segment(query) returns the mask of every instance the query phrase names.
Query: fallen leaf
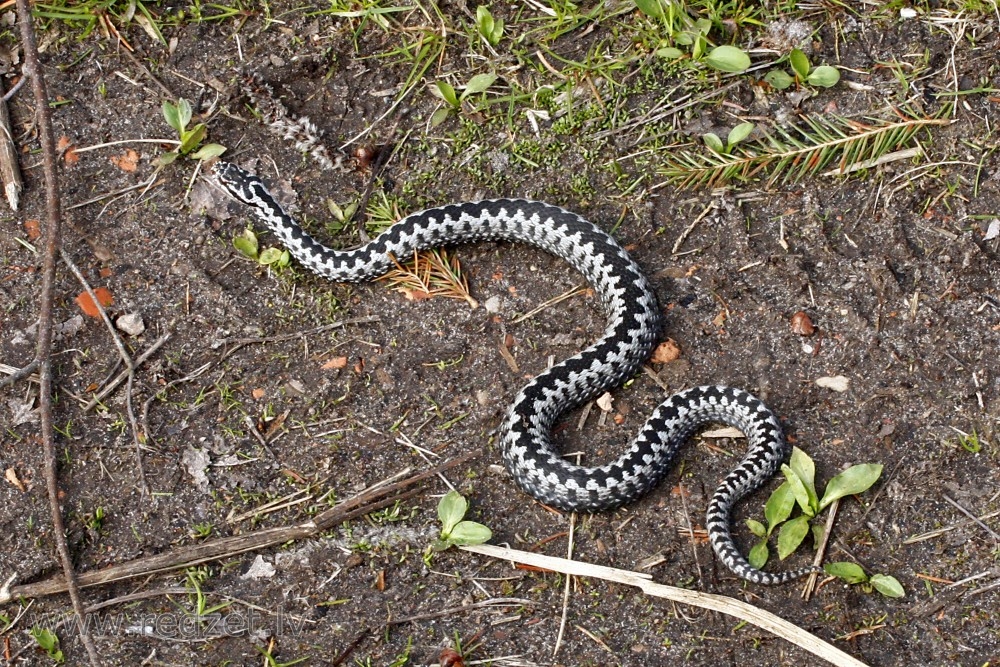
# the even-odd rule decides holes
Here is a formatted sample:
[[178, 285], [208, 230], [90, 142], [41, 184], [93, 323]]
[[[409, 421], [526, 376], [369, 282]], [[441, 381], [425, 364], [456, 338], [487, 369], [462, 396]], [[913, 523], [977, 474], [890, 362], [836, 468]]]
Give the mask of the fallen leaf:
[[425, 291], [407, 288], [405, 287], [398, 287], [397, 291], [401, 292], [407, 300], [416, 301], [420, 301], [430, 299], [432, 295]]
[[251, 394], [253, 398], [258, 400], [262, 398], [266, 393], [264, 389], [256, 388], [252, 390]]
[[841, 374], [837, 376], [827, 376], [821, 377], [815, 380], [816, 384], [821, 387], [830, 389], [837, 392], [844, 392], [848, 390], [849, 386], [849, 379]]
[[321, 367], [323, 370], [340, 369], [347, 367], [348, 360], [346, 356], [342, 356], [340, 357], [335, 357], [324, 363]]
[[116, 166], [127, 173], [135, 172], [137, 168], [140, 156], [138, 152], [132, 149], [128, 149], [125, 153], [119, 156], [112, 156], [109, 160]]
[[39, 220], [35, 219], [31, 219], [26, 221], [25, 221], [23, 225], [29, 241], [35, 241], [40, 237], [41, 233]]
[[[76, 300], [82, 311], [88, 316], [95, 318], [100, 318], [100, 312], [88, 293], [85, 290], [77, 295]], [[113, 296], [107, 288], [99, 287], [93, 291], [101, 305], [106, 308], [113, 303]]]
[[439, 655], [439, 667], [465, 667], [465, 663], [462, 657], [455, 649], [449, 647], [442, 649]]
[[804, 336], [812, 336], [815, 332], [815, 327], [807, 313], [803, 311], [797, 311], [791, 318], [790, 322], [793, 333]]
[[724, 325], [727, 318], [727, 313], [724, 309], [718, 313], [718, 314], [712, 321], [713, 325], [720, 328]]
[[675, 340], [669, 338], [657, 346], [652, 354], [651, 361], [654, 363], [668, 363], [677, 360], [681, 355], [681, 349]]
[[57, 150], [62, 155], [65, 165], [70, 166], [75, 164], [79, 161], [79, 157], [67, 136], [62, 135], [57, 142]]
[[363, 359], [359, 358], [358, 362], [354, 365], [353, 369], [355, 373], [360, 375], [363, 371], [365, 366]]
[[18, 477], [15, 470], [12, 468], [7, 468], [5, 471], [5, 478], [8, 482], [16, 487], [19, 491], [25, 492], [26, 488]]

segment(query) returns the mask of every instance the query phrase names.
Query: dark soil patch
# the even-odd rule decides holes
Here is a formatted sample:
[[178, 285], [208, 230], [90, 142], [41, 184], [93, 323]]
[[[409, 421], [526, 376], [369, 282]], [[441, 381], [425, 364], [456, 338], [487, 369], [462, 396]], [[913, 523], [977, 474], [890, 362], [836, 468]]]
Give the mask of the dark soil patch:
[[[873, 665], [982, 665], [998, 659], [996, 535], [967, 520], [946, 497], [978, 516], [997, 511], [998, 499], [1000, 249], [985, 233], [1000, 211], [1000, 162], [997, 157], [998, 32], [994, 17], [984, 16], [958, 43], [926, 20], [897, 21], [838, 14], [844, 44], [822, 29], [814, 60], [844, 65], [844, 83], [802, 103], [805, 112], [879, 116], [900, 91], [890, 65], [927, 53], [926, 74], [905, 94], [934, 112], [936, 92], [981, 86], [992, 91], [964, 94], [952, 125], [921, 136], [928, 154], [917, 166], [901, 161], [849, 180], [816, 176], [791, 185], [750, 184], [714, 193], [663, 188], [624, 195], [605, 164], [619, 158], [630, 182], [654, 165], [621, 136], [595, 145], [584, 121], [575, 137], [525, 134], [511, 140], [475, 114], [427, 130], [436, 101], [422, 88], [360, 143], [399, 142], [382, 189], [411, 209], [482, 197], [542, 198], [578, 211], [616, 234], [650, 276], [683, 358], [655, 370], [671, 389], [717, 382], [752, 390], [781, 414], [795, 443], [810, 453], [823, 480], [852, 463], [881, 462], [886, 470], [875, 491], [841, 506], [829, 557], [898, 577], [908, 594], [898, 601], [831, 582], [805, 603], [795, 587], [747, 587], [718, 564], [707, 544], [683, 536], [688, 524], [701, 525], [707, 498], [737, 457], [741, 442], [692, 443], [663, 487], [627, 509], [578, 520], [575, 558], [630, 569], [653, 556], [663, 556], [650, 571], [659, 581], [742, 598], [784, 617]], [[140, 313], [148, 330], [128, 343], [139, 352], [166, 331], [173, 337], [136, 375], [135, 405], [208, 362], [208, 370], [151, 403], [142, 465], [154, 498], [143, 497], [121, 389], [96, 414], [80, 408], [118, 365], [108, 334], [95, 320], [57, 344], [61, 481], [78, 569], [96, 569], [194, 541], [201, 528], [219, 536], [297, 521], [318, 507], [325, 491], [342, 498], [408, 467], [428, 466], [405, 439], [444, 458], [487, 445], [510, 399], [527, 378], [600, 335], [604, 322], [595, 296], [577, 296], [518, 324], [514, 317], [578, 285], [580, 276], [542, 252], [501, 243], [463, 247], [458, 252], [479, 302], [496, 297], [498, 313], [443, 299], [413, 302], [381, 285], [333, 285], [293, 267], [277, 276], [237, 256], [230, 241], [248, 221], [246, 209], [217, 200], [227, 214], [193, 211], [185, 197], [194, 162], [183, 160], [163, 170], [154, 185], [69, 211], [64, 246], [93, 283], [114, 293], [113, 314]], [[321, 539], [260, 554], [276, 572], [253, 579], [254, 553], [203, 569], [209, 604], [238, 599], [223, 613], [255, 624], [252, 631], [204, 638], [158, 626], [159, 639], [112, 628], [97, 638], [107, 665], [259, 664], [272, 637], [278, 659], [326, 665], [351, 647], [345, 664], [433, 664], [455, 637], [479, 637], [473, 659], [521, 656], [499, 664], [633, 665], [816, 664], [811, 656], [731, 618], [666, 605], [620, 586], [580, 579], [569, 595], [567, 632], [555, 658], [564, 579], [455, 551], [421, 557], [436, 531], [435, 496], [343, 527]], [[280, 14], [281, 25], [252, 14], [234, 41], [232, 23], [177, 27], [172, 52], [130, 28], [139, 58], [162, 83], [210, 116], [210, 139], [230, 147], [229, 155], [267, 175], [317, 234], [327, 238], [328, 198], [342, 205], [364, 189], [368, 174], [348, 159], [344, 170], [326, 170], [274, 135], [246, 108], [247, 71], [258, 73], [295, 116], [310, 116], [334, 147], [377, 123], [410, 73], [408, 65], [359, 57], [391, 49], [393, 36], [328, 17]], [[169, 135], [160, 113], [162, 93], [133, 62], [96, 34], [82, 41], [64, 31], [45, 53], [50, 94], [70, 102], [55, 109], [56, 132], [78, 146]], [[4, 390], [0, 462], [28, 486], [0, 485], [0, 577], [32, 582], [57, 573], [35, 424], [11, 419], [35, 390], [25, 385]], [[16, 367], [32, 357], [39, 257], [22, 244], [25, 220], [45, 217], [38, 155], [25, 154], [27, 190], [22, 213], [6, 215], [0, 245], [0, 361]], [[451, 478], [498, 541], [525, 549], [567, 529], [569, 520], [534, 503], [510, 481], [493, 446]], [[658, 385], [644, 374], [615, 395], [615, 418], [576, 430], [577, 414], [566, 419], [565, 448], [600, 462], [614, 457], [663, 397]], [[159, 148], [135, 144], [143, 158], [133, 174], [109, 162], [129, 145], [88, 152], [62, 172], [67, 206], [150, 179]], [[158, 619], [186, 619], [193, 600], [178, 594], [116, 607], [100, 618], [139, 628]], [[220, 362], [219, 338], [281, 335], [364, 315], [379, 321], [295, 340], [249, 345]], [[789, 110], [780, 94], [761, 98], [747, 79], [727, 98], [741, 116], [767, 119]], [[24, 631], [66, 612], [65, 599], [39, 599], [7, 637], [13, 651], [30, 642]], [[531, 603], [385, 627], [388, 621], [453, 608], [492, 597], [524, 598]], [[91, 603], [139, 590], [186, 584], [181, 573], [86, 592]], [[252, 520], [230, 520], [269, 501], [308, 490], [315, 499]], [[65, 269], [59, 273], [57, 321], [73, 318], [79, 285]], [[677, 83], [651, 78], [627, 105], [636, 116]], [[601, 29], [555, 42], [567, 59], [608, 36]], [[194, 450], [208, 454], [207, 485], [200, 488], [184, 464]], [[23, 93], [12, 102], [16, 134], [31, 129], [31, 102]], [[792, 333], [789, 318], [803, 309], [820, 329], [809, 339]], [[741, 518], [761, 515], [762, 493], [740, 511], [739, 538], [745, 551], [752, 544]], [[265, 452], [248, 430], [284, 418]], [[815, 379], [839, 374], [851, 382], [844, 394], [818, 387]], [[722, 106], [684, 123], [733, 124]], [[73, 632], [61, 630], [62, 647], [77, 665], [83, 653]], [[496, 349], [509, 334], [520, 373], [514, 373]], [[976, 431], [983, 445], [975, 454], [959, 445], [957, 433]], [[710, 203], [715, 206], [672, 255], [675, 241]], [[567, 541], [560, 537], [539, 550], [564, 556]], [[30, 648], [17, 664], [49, 664]], [[950, 531], [917, 542], [907, 539], [946, 526]], [[808, 556], [798, 555], [771, 568], [798, 567]], [[349, 361], [343, 368], [321, 368], [340, 355]]]

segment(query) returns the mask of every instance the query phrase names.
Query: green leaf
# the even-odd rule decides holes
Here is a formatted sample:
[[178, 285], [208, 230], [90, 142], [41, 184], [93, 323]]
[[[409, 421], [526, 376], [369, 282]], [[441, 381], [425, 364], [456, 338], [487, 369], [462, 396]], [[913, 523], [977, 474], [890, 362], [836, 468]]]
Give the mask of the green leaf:
[[455, 544], [462, 545], [466, 545], [481, 544], [487, 542], [492, 536], [491, 530], [486, 526], [476, 522], [470, 521], [460, 521], [452, 530], [449, 536], [449, 540]]
[[803, 515], [795, 518], [783, 524], [780, 529], [777, 542], [779, 559], [783, 560], [793, 553], [799, 547], [809, 531], [809, 518]]
[[490, 73], [474, 75], [465, 86], [460, 99], [464, 99], [472, 95], [480, 93], [485, 91], [496, 81], [497, 75]]
[[815, 68], [808, 76], [805, 80], [811, 85], [828, 88], [836, 85], [840, 78], [840, 71], [835, 67], [824, 65]]
[[742, 72], [749, 68], [751, 63], [749, 56], [739, 48], [727, 45], [724, 45], [713, 48], [705, 58], [705, 62], [714, 68], [722, 71], [735, 73]]
[[698, 35], [689, 31], [683, 31], [672, 36], [674, 42], [683, 46], [689, 46], [693, 45]]
[[692, 46], [692, 58], [699, 59], [704, 55], [708, 47], [708, 43], [707, 40], [703, 34], [697, 33]]
[[804, 52], [797, 48], [793, 48], [789, 55], [789, 61], [793, 70], [799, 79], [805, 80], [809, 74], [810, 66], [808, 58]]
[[702, 136], [705, 143], [709, 148], [718, 153], [723, 153], [725, 148], [720, 138], [715, 133], [707, 133]]
[[753, 519], [746, 519], [746, 524], [752, 533], [756, 536], [762, 538], [767, 538], [767, 528], [761, 523]]
[[190, 122], [192, 117], [192, 108], [189, 102], [185, 98], [180, 98], [177, 103], [178, 114], [179, 118], [180, 127], [179, 131], [183, 132]]
[[795, 504], [795, 497], [791, 487], [790, 483], [786, 481], [779, 486], [770, 496], [765, 506], [765, 517], [768, 523], [768, 536], [773, 532], [774, 528], [788, 519]]
[[816, 512], [810, 502], [809, 493], [801, 479], [795, 473], [787, 464], [783, 464], [781, 469], [788, 482], [796, 501], [804, 513], [808, 516], [815, 516]]
[[178, 107], [165, 99], [162, 104], [162, 113], [168, 125], [172, 128], [179, 134], [184, 131], [184, 126], [180, 121], [180, 115]]
[[789, 462], [789, 467], [802, 482], [808, 494], [809, 500], [809, 505], [813, 510], [813, 516], [818, 510], [818, 499], [815, 487], [815, 465], [811, 458], [803, 451], [797, 447], [793, 447]]
[[666, 47], [655, 50], [655, 55], [662, 58], [674, 60], [682, 57], [683, 53], [681, 50], [674, 47]]
[[449, 540], [443, 539], [436, 539], [431, 543], [430, 548], [435, 551], [444, 551], [452, 547], [455, 544]]
[[441, 107], [432, 114], [430, 120], [430, 125], [432, 128], [440, 125], [448, 118], [452, 111], [452, 109], [447, 107]]
[[192, 158], [202, 161], [221, 156], [227, 149], [226, 147], [219, 144], [210, 143], [204, 145], [196, 152], [191, 155]]
[[818, 545], [822, 542], [825, 532], [825, 526], [818, 524], [811, 524], [811, 531], [813, 542], [814, 544]]
[[869, 579], [870, 583], [878, 592], [887, 597], [894, 598], [900, 598], [904, 596], [905, 592], [900, 582], [895, 578], [891, 576], [883, 574], [875, 574]]
[[260, 254], [257, 261], [262, 265], [268, 265], [280, 262], [282, 255], [282, 249], [271, 247], [263, 250]]
[[245, 256], [256, 261], [258, 257], [258, 241], [256, 235], [252, 229], [245, 229], [241, 235], [234, 237], [233, 242], [235, 249]]
[[494, 25], [494, 20], [488, 8], [484, 5], [477, 6], [476, 17], [477, 25], [484, 36], [492, 32]]
[[463, 518], [468, 508], [468, 504], [466, 500], [462, 495], [452, 489], [439, 501], [438, 510], [438, 517], [442, 524], [441, 536], [445, 538], [450, 537], [453, 530]]
[[858, 584], [868, 581], [868, 577], [862, 568], [855, 563], [847, 562], [835, 562], [824, 565], [824, 570], [831, 575], [839, 578], [850, 584]]
[[659, 0], [635, 0], [635, 4], [642, 13], [653, 18], [660, 18], [663, 14], [663, 10]]
[[769, 551], [766, 541], [762, 540], [753, 546], [750, 550], [748, 556], [748, 561], [753, 568], [760, 569], [765, 565], [769, 557]]
[[820, 509], [824, 508], [835, 500], [846, 496], [859, 494], [869, 489], [879, 478], [883, 469], [882, 464], [860, 464], [848, 468], [832, 478], [827, 484], [823, 498], [819, 502]]
[[430, 89], [437, 95], [447, 103], [453, 107], [459, 107], [459, 99], [453, 86], [444, 81], [435, 81], [435, 88]]
[[755, 127], [754, 123], [748, 122], [744, 122], [734, 127], [729, 133], [727, 139], [728, 146], [733, 146], [739, 143], [748, 137]]
[[204, 138], [207, 132], [207, 128], [205, 124], [199, 124], [188, 130], [181, 133], [181, 144], [178, 149], [178, 152], [185, 155], [197, 147]]
[[789, 74], [782, 70], [773, 70], [764, 75], [764, 81], [777, 90], [784, 90], [788, 88], [793, 84], [794, 80]]
[[179, 157], [179, 153], [175, 151], [165, 153], [161, 154], [157, 159], [157, 166], [164, 167], [172, 163]]

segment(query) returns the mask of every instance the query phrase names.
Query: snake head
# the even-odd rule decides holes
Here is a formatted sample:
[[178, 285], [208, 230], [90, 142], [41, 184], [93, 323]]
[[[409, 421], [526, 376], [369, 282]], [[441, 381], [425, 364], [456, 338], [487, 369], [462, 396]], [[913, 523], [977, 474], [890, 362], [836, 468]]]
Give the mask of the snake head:
[[262, 181], [256, 176], [232, 163], [221, 161], [217, 161], [211, 170], [221, 186], [235, 198], [246, 204], [254, 204], [259, 198], [258, 191], [264, 187]]

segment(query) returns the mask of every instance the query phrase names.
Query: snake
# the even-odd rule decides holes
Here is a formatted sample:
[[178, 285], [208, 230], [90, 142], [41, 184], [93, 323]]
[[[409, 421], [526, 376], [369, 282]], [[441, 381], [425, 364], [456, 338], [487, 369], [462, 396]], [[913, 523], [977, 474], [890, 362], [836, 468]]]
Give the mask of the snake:
[[741, 389], [718, 385], [688, 388], [665, 399], [643, 425], [626, 451], [613, 462], [600, 466], [577, 465], [565, 459], [552, 439], [553, 427], [562, 415], [625, 383], [639, 372], [659, 341], [663, 324], [655, 293], [639, 266], [613, 237], [580, 215], [551, 204], [523, 199], [496, 199], [448, 204], [407, 215], [360, 248], [337, 251], [315, 240], [275, 199], [259, 177], [234, 164], [218, 160], [211, 170], [224, 191], [247, 206], [304, 268], [335, 282], [362, 282], [377, 279], [395, 266], [395, 258], [440, 246], [490, 241], [530, 244], [564, 260], [587, 280], [598, 297], [607, 319], [606, 331], [595, 343], [535, 376], [518, 392], [499, 427], [498, 443], [505, 466], [519, 487], [541, 503], [565, 511], [593, 513], [618, 508], [646, 494], [666, 476], [680, 447], [702, 426], [720, 422], [741, 430], [749, 444], [743, 458], [725, 477], [709, 501], [705, 525], [710, 543], [719, 560], [736, 576], [756, 584], [782, 584], [815, 571], [810, 567], [784, 572], [765, 572], [751, 565], [736, 545], [729, 526], [734, 506], [773, 477], [790, 451], [777, 416], [758, 398]]

